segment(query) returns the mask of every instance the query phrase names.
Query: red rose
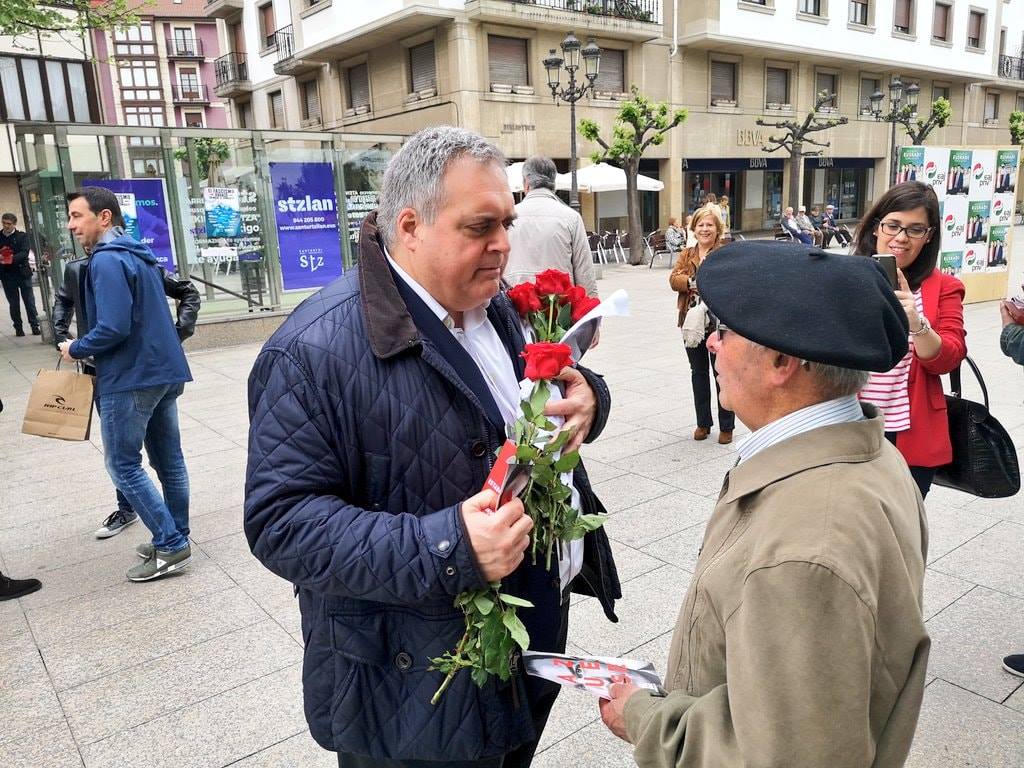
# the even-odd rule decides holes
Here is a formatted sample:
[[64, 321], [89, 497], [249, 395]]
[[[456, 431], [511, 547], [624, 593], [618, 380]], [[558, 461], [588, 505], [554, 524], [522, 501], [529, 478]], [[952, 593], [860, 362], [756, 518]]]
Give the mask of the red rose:
[[575, 305], [577, 302], [586, 297], [585, 289], [581, 286], [573, 285], [564, 291], [560, 298], [559, 303], [561, 305], [567, 304]]
[[507, 291], [507, 295], [514, 305], [516, 309], [522, 317], [526, 317], [529, 312], [539, 311], [542, 305], [534, 284], [526, 282], [518, 285], [511, 288]]
[[541, 342], [527, 344], [521, 355], [526, 362], [525, 376], [532, 381], [555, 379], [563, 368], [572, 364], [571, 349], [568, 345], [560, 343]]
[[600, 304], [600, 299], [584, 295], [583, 298], [572, 303], [571, 319], [574, 324], [594, 308]]
[[539, 296], [544, 297], [551, 295], [555, 295], [559, 296], [566, 292], [572, 285], [571, 279], [567, 273], [557, 270], [550, 269], [536, 274], [536, 289]]

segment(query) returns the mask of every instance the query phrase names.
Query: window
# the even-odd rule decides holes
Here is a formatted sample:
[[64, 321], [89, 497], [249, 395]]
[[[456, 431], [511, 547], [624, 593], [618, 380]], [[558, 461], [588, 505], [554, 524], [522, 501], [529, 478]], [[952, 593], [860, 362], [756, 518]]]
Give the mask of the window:
[[734, 62], [712, 61], [710, 79], [710, 99], [712, 106], [724, 102], [734, 105], [737, 101], [737, 91], [736, 87], [737, 77], [737, 66]]
[[880, 90], [880, 79], [866, 77], [861, 79], [860, 84], [859, 109], [861, 114], [866, 114], [871, 113], [872, 108], [871, 97], [875, 92]]
[[967, 46], [978, 49], [982, 48], [982, 43], [984, 31], [984, 26], [985, 14], [980, 11], [969, 11], [967, 41]]
[[317, 80], [313, 79], [300, 83], [301, 109], [301, 114], [303, 123], [315, 123], [319, 124], [321, 121], [321, 112]]
[[156, 51], [152, 23], [145, 22], [135, 26], [117, 29], [114, 31], [115, 53], [120, 56], [156, 56]]
[[933, 85], [932, 92], [932, 101], [942, 98], [949, 100], [950, 96], [950, 86]]
[[999, 116], [999, 101], [1000, 97], [998, 93], [988, 92], [985, 97], [984, 118], [986, 123], [993, 121], [997, 121]]
[[851, 24], [868, 25], [868, 2], [860, 0], [850, 0], [849, 7], [849, 15], [848, 19]]
[[813, 15], [817, 16], [821, 15], [821, 4], [820, 0], [799, 0], [798, 8], [801, 13]]
[[276, 91], [268, 94], [268, 106], [270, 125], [271, 128], [285, 128], [285, 119], [283, 95], [281, 91]]
[[136, 157], [132, 159], [132, 175], [136, 177], [142, 177], [146, 176], [153, 177], [162, 176], [164, 172], [162, 160], [159, 156], [155, 156], [148, 157]]
[[626, 91], [625, 80], [625, 52], [621, 50], [609, 49], [602, 49], [598, 76], [595, 81], [594, 86], [596, 91], [608, 93], [622, 93]]
[[933, 16], [932, 39], [945, 42], [949, 42], [949, 21], [951, 14], [951, 6], [947, 4], [937, 2], [934, 7]]
[[348, 107], [354, 109], [370, 106], [370, 97], [368, 75], [368, 65], [364, 63], [347, 69], [347, 85]]
[[203, 112], [189, 112], [187, 111], [183, 114], [185, 127], [196, 128], [200, 128], [204, 127], [203, 118]]
[[489, 35], [488, 40], [489, 72], [490, 83], [518, 85], [529, 85], [529, 80], [527, 52], [527, 39]]
[[789, 104], [789, 88], [790, 70], [783, 68], [768, 66], [766, 70], [766, 107], [776, 109]]
[[197, 46], [191, 29], [175, 27], [173, 31], [174, 38], [173, 41], [174, 52], [180, 56], [195, 56], [197, 51]]
[[414, 46], [409, 49], [409, 59], [411, 92], [417, 92], [432, 88], [436, 89], [436, 63], [434, 41], [429, 41], [420, 45]]
[[237, 127], [243, 129], [252, 129], [254, 126], [251, 101], [236, 101]]
[[198, 73], [195, 67], [180, 67], [178, 75], [180, 88], [182, 97], [187, 98], [198, 99], [200, 95], [200, 87]]
[[272, 3], [266, 3], [258, 8], [259, 25], [262, 47], [267, 48], [272, 47], [276, 41], [276, 22]]
[[26, 116], [24, 104], [22, 97], [16, 60], [12, 58], [0, 58], [0, 99], [3, 103], [3, 115], [6, 119], [17, 120], [24, 120]]
[[1005, 27], [1000, 29], [999, 40], [999, 46], [998, 55], [1002, 57], [1006, 55], [1006, 40], [1007, 30]]
[[160, 86], [157, 61], [141, 60], [130, 60], [121, 64], [119, 68], [119, 75], [122, 92], [121, 96], [122, 100], [163, 100], [163, 95]]
[[912, 0], [895, 0], [894, 5], [894, 31], [907, 35], [911, 34], [912, 20]]
[[1016, 99], [1016, 111], [1024, 111], [1024, 94], [1017, 94]]
[[816, 95], [824, 91], [832, 95], [830, 99], [822, 104], [823, 109], [833, 109], [837, 108], [839, 88], [839, 78], [838, 74], [820, 72], [816, 74]]
[[42, 82], [40, 63], [38, 59], [22, 59], [21, 68], [25, 91], [28, 101], [28, 113], [31, 120], [45, 120], [49, 119]]
[[244, 31], [243, 27], [241, 23], [237, 23], [229, 25], [229, 38], [231, 46], [231, 52], [240, 53], [244, 53], [246, 49]]
[[163, 106], [123, 106], [125, 123], [130, 126], [165, 126], [164, 113]]
[[62, 63], [58, 61], [48, 60], [45, 63], [53, 120], [66, 122], [71, 121], [65, 86]]

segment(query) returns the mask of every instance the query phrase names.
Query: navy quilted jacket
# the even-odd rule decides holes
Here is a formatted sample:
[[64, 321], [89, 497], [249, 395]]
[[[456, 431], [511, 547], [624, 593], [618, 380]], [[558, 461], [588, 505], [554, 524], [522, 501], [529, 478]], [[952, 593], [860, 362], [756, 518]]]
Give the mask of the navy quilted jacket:
[[[470, 760], [503, 754], [534, 737], [523, 679], [518, 674], [507, 684], [492, 681], [479, 690], [466, 672], [459, 675], [436, 707], [429, 700], [443, 677], [428, 668], [431, 659], [454, 647], [464, 629], [461, 614], [452, 606], [455, 594], [484, 586], [461, 526], [460, 502], [481, 488], [503, 437], [477, 398], [427, 335], [419, 332], [380, 249], [372, 214], [363, 224], [360, 266], [302, 303], [263, 347], [249, 380], [250, 429], [244, 529], [253, 553], [271, 570], [296, 585], [305, 649], [303, 679], [306, 716], [313, 736], [324, 749], [393, 759]], [[560, 603], [557, 575], [526, 563], [504, 581], [508, 591], [536, 602], [537, 609], [521, 611], [535, 649], [556, 650], [550, 626]], [[585, 541], [585, 564], [574, 590], [596, 595], [613, 621], [612, 602], [621, 595], [606, 535], [599, 530]], [[514, 310], [503, 294], [491, 301], [489, 316], [511, 352], [523, 344]], [[610, 399], [602, 378], [581, 368], [599, 398], [599, 413], [589, 439], [596, 437], [607, 418]], [[581, 467], [574, 478], [586, 512], [604, 512]]]

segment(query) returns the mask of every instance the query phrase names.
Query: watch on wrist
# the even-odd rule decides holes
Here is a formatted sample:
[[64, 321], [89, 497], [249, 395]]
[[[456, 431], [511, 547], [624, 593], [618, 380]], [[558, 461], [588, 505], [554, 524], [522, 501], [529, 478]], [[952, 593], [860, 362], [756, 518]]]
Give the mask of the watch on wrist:
[[931, 327], [927, 318], [923, 314], [919, 316], [921, 323], [920, 328], [916, 331], [911, 331], [909, 336], [919, 336], [924, 334], [929, 331]]

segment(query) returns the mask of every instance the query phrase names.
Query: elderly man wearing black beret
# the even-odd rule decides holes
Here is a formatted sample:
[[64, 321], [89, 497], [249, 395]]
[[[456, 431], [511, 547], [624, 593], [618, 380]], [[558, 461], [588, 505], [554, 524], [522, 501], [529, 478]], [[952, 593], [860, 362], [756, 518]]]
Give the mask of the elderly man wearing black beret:
[[880, 412], [856, 398], [870, 371], [887, 371], [908, 351], [908, 321], [882, 270], [869, 258], [829, 254], [809, 246], [750, 241], [732, 244], [710, 255], [698, 275], [698, 290], [719, 323], [714, 340], [722, 403], [751, 429], [708, 524], [692, 582], [680, 612], [671, 647], [665, 697], [618, 684], [600, 708], [607, 727], [634, 746], [639, 766], [901, 766], [908, 755], [922, 699], [929, 646], [921, 609], [927, 534], [923, 503], [904, 460], [884, 436]]

